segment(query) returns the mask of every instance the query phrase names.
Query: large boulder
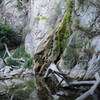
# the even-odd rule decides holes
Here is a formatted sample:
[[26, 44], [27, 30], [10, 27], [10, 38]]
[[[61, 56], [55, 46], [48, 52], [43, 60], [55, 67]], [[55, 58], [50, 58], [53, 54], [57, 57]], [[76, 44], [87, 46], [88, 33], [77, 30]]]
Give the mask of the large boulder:
[[30, 4], [29, 19], [28, 17], [29, 21], [29, 31], [30, 29], [29, 35], [28, 33], [25, 39], [25, 47], [26, 51], [30, 54], [32, 54], [32, 52], [36, 50], [38, 46], [41, 42], [42, 41], [44, 41], [50, 33], [58, 23], [60, 18], [62, 17], [65, 11], [66, 7], [66, 3], [65, 1], [67, 0], [30, 0]]

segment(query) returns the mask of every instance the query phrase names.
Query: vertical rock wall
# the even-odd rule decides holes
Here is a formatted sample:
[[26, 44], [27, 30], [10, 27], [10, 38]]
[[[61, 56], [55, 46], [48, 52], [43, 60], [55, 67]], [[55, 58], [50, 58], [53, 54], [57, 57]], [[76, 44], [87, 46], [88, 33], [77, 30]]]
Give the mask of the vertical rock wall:
[[45, 49], [37, 48], [40, 49], [36, 51], [40, 51], [35, 54], [36, 59], [35, 57], [34, 59], [35, 63], [35, 73], [36, 71], [39, 75], [40, 72], [43, 73], [49, 65], [49, 63], [53, 63], [52, 62], [56, 64], [60, 70], [67, 74], [72, 78], [77, 79], [86, 79], [93, 78], [95, 73], [100, 71], [99, 62], [100, 50], [99, 52], [100, 47], [99, 43], [100, 37], [100, 20], [99, 22], [100, 16], [100, 6], [99, 8], [100, 1], [98, 0], [83, 0], [85, 1], [79, 0], [66, 0], [67, 4], [66, 7], [66, 11], [65, 15], [62, 19], [62, 20], [55, 29], [46, 41], [44, 48]]
[[32, 54], [32, 52], [36, 50], [39, 44], [45, 40], [48, 36], [52, 30], [58, 23], [60, 19], [63, 15], [65, 11], [66, 7], [66, 5], [65, 0], [30, 0], [29, 16], [28, 18], [29, 20], [29, 35], [28, 33], [25, 39], [25, 43], [26, 51], [31, 54]]

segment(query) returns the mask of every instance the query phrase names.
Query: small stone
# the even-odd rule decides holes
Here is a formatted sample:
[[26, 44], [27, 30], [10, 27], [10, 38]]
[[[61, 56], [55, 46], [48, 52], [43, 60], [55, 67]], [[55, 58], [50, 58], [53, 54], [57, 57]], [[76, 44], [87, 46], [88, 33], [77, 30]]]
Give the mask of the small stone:
[[13, 82], [10, 80], [6, 80], [4, 81], [7, 87], [12, 87], [13, 86]]
[[4, 74], [9, 73], [11, 71], [11, 67], [9, 66], [5, 66], [4, 70]]

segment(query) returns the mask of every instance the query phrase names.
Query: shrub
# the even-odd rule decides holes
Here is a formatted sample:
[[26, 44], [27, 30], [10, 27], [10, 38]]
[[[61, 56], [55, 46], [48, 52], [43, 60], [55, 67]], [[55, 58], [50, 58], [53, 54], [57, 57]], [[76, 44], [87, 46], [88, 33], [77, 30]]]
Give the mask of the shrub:
[[21, 65], [19, 61], [15, 59], [14, 59], [11, 57], [6, 57], [6, 61], [8, 66], [15, 65], [13, 66], [17, 66]]
[[33, 57], [31, 57], [25, 62], [24, 67], [27, 68], [32, 69], [33, 65]]
[[25, 52], [25, 49], [24, 44], [21, 44], [15, 51], [13, 55], [14, 58], [21, 58], [22, 57], [26, 60], [31, 57], [30, 56], [30, 55]]
[[10, 43], [16, 44], [16, 36], [17, 36], [16, 32], [13, 31], [12, 27], [4, 24], [0, 24], [0, 42], [9, 44]]
[[21, 57], [25, 59], [25, 62], [24, 67], [27, 68], [31, 69], [33, 66], [33, 57], [29, 57], [31, 56], [25, 52], [25, 48], [23, 43], [22, 45], [19, 46], [19, 48], [17, 48], [13, 55], [14, 58], [21, 58]]
[[18, 0], [18, 1], [17, 5], [18, 9], [22, 9], [23, 7], [23, 5], [22, 0]]
[[8, 45], [12, 45], [13, 43], [14, 46], [17, 45], [16, 36], [17, 36], [16, 32], [14, 32], [11, 26], [6, 25], [2, 23], [2, 19], [0, 19], [0, 57], [3, 57], [5, 50], [3, 43], [6, 43]]

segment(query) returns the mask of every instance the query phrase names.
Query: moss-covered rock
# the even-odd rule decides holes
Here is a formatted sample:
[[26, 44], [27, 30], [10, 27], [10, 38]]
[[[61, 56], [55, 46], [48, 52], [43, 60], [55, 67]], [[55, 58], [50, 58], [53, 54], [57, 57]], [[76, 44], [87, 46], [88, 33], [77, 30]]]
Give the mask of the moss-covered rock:
[[36, 73], [40, 73], [43, 74], [42, 70], [43, 71], [46, 70], [50, 63], [53, 62], [57, 63], [57, 62], [60, 58], [65, 48], [68, 41], [69, 36], [72, 34], [71, 26], [72, 20], [72, 16], [73, 4], [73, 0], [68, 0], [66, 1], [67, 5], [66, 11], [61, 21], [55, 28], [51, 33], [49, 37], [48, 37], [46, 42], [44, 44], [44, 50], [36, 54], [35, 54], [34, 58], [35, 64], [35, 71]]

